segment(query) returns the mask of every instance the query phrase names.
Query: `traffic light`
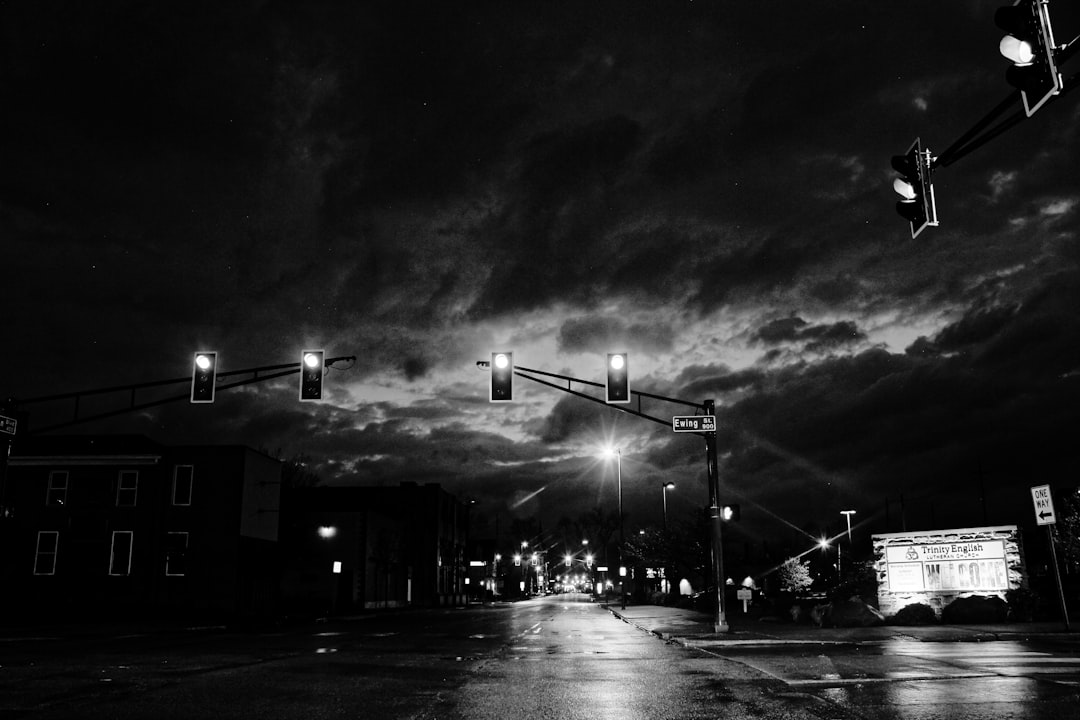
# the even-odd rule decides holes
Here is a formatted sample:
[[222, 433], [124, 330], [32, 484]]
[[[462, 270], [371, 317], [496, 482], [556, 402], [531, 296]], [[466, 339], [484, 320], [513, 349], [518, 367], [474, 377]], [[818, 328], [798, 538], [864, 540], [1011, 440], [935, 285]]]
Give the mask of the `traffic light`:
[[201, 351], [194, 354], [190, 403], [214, 403], [216, 380], [216, 352]]
[[607, 356], [606, 403], [631, 403], [628, 375], [628, 358], [626, 353], [609, 353]]
[[1008, 33], [999, 43], [999, 52], [1015, 64], [1006, 71], [1006, 80], [1021, 91], [1026, 114], [1029, 118], [1041, 106], [1062, 89], [1062, 80], [1056, 65], [1054, 41], [1050, 21], [1048, 0], [1017, 0], [1013, 5], [998, 8], [995, 14], [995, 23]]
[[912, 238], [915, 238], [926, 226], [938, 226], [935, 199], [931, 175], [931, 158], [929, 150], [922, 151], [920, 139], [916, 139], [905, 154], [892, 157], [892, 167], [902, 175], [894, 180], [893, 188], [901, 197], [896, 206], [898, 213], [910, 223]]
[[490, 385], [489, 402], [508, 402], [513, 400], [513, 382], [514, 368], [512, 352], [493, 352], [490, 367]]
[[741, 517], [740, 508], [738, 504], [721, 505], [721, 511], [720, 516], [723, 521], [739, 521]]
[[321, 400], [324, 369], [324, 350], [303, 350], [301, 357], [301, 373], [299, 389], [299, 401], [314, 401]]

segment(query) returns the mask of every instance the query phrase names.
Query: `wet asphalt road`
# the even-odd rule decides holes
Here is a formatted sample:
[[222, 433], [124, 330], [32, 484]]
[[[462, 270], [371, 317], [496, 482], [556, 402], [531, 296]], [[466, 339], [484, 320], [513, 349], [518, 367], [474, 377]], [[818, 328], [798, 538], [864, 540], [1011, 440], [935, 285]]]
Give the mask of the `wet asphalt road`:
[[565, 595], [494, 606], [392, 613], [259, 632], [126, 630], [73, 637], [50, 633], [0, 640], [0, 718], [26, 718], [320, 718], [517, 719], [522, 718], [647, 720], [717, 718], [1071, 718], [1080, 697], [1080, 662], [1071, 656], [1078, 646], [1034, 648], [1030, 643], [885, 643], [864, 645], [691, 648], [663, 641], [624, 622], [583, 596]]

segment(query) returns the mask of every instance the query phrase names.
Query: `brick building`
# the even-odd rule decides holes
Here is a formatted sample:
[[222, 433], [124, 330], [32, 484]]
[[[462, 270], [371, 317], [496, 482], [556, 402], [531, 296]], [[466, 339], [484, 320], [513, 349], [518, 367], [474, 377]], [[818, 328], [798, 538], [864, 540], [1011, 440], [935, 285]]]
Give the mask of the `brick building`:
[[278, 541], [281, 462], [242, 446], [164, 446], [141, 436], [18, 437], [10, 454], [4, 486], [7, 517], [0, 518], [0, 611], [9, 620], [27, 617], [56, 619], [193, 616], [234, 617], [267, 615], [277, 613], [280, 548]]

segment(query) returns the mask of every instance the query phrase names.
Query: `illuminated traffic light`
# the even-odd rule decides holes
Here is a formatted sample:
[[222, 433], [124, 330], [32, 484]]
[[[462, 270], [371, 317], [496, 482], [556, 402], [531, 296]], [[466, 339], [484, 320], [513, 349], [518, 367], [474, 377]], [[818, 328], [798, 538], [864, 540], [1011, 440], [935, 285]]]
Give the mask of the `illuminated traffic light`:
[[730, 504], [721, 506], [721, 511], [720, 516], [723, 521], [739, 521], [741, 517], [740, 506], [737, 504]]
[[999, 52], [1015, 64], [1006, 71], [1006, 78], [1009, 83], [1020, 90], [1027, 117], [1033, 115], [1036, 110], [1062, 89], [1062, 80], [1056, 65], [1054, 41], [1050, 21], [1048, 0], [1018, 0], [1013, 5], [998, 8], [995, 14], [995, 23], [1008, 33], [999, 43]]
[[301, 357], [301, 373], [299, 389], [299, 401], [315, 401], [322, 399], [322, 390], [324, 370], [324, 350], [303, 350]]
[[215, 398], [216, 378], [216, 352], [201, 351], [194, 354], [190, 403], [213, 403]]
[[931, 176], [931, 156], [929, 150], [922, 151], [920, 139], [916, 138], [912, 145], [904, 155], [892, 156], [892, 167], [902, 175], [894, 180], [893, 188], [901, 197], [896, 206], [898, 213], [910, 223], [912, 238], [916, 237], [926, 226], [938, 226], [935, 199]]
[[489, 398], [490, 402], [508, 402], [513, 400], [513, 382], [514, 368], [512, 352], [493, 352], [490, 365], [490, 389]]
[[608, 353], [607, 358], [606, 403], [627, 403], [631, 401], [629, 388], [628, 371], [628, 358], [626, 353]]

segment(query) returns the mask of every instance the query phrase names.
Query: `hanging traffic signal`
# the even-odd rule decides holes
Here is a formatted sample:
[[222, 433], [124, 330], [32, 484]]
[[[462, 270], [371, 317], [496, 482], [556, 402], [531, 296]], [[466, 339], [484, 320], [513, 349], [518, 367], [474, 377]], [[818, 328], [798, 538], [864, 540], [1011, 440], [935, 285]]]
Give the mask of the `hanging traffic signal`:
[[201, 351], [194, 355], [190, 403], [214, 403], [216, 380], [216, 352]]
[[513, 379], [514, 369], [512, 352], [493, 352], [490, 367], [490, 385], [489, 402], [508, 402], [513, 400]]
[[628, 377], [628, 358], [626, 353], [608, 353], [607, 358], [606, 403], [627, 403], [631, 402]]
[[914, 142], [905, 154], [892, 157], [892, 167], [902, 175], [894, 180], [893, 188], [901, 197], [896, 206], [898, 213], [910, 222], [912, 238], [914, 238], [927, 226], [938, 226], [935, 199], [931, 175], [931, 155], [929, 150], [922, 151], [920, 139], [916, 138]]
[[998, 8], [995, 14], [995, 23], [1008, 33], [999, 43], [999, 52], [1015, 64], [1006, 71], [1006, 80], [1021, 91], [1026, 115], [1029, 117], [1054, 95], [1062, 90], [1062, 80], [1055, 62], [1055, 47], [1050, 21], [1048, 0], [1017, 0], [1013, 5]]
[[722, 505], [720, 516], [723, 521], [739, 521], [741, 517], [740, 505], [736, 504]]
[[324, 350], [303, 350], [301, 357], [301, 373], [299, 389], [299, 401], [315, 401], [321, 399], [324, 370]]

